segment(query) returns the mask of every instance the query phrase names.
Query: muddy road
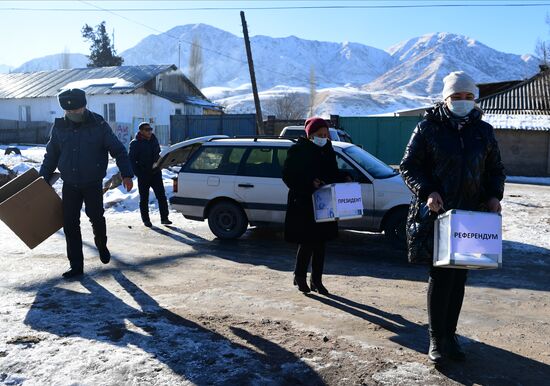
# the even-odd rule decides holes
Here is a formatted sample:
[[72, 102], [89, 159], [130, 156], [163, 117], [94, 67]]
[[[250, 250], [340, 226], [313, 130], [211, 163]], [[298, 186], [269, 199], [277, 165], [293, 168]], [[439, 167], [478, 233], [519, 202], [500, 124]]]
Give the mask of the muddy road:
[[99, 263], [88, 221], [83, 217], [86, 277], [81, 281], [65, 283], [59, 276], [67, 267], [63, 234], [57, 234], [31, 252], [4, 225], [0, 223], [0, 384], [5, 384], [204, 385], [323, 385], [543, 385], [550, 377], [550, 186], [508, 184], [503, 205], [504, 267], [499, 270], [470, 272], [458, 332], [468, 357], [465, 363], [450, 363], [435, 369], [427, 360], [426, 267], [408, 265], [404, 251], [394, 249], [380, 234], [345, 231], [328, 246], [324, 281], [332, 296], [303, 295], [291, 284], [295, 247], [282, 241], [282, 234], [275, 230], [250, 229], [239, 241], [225, 242], [215, 239], [205, 223], [191, 222], [172, 212], [173, 226], [144, 228], [137, 212], [107, 213], [109, 243], [114, 258], [108, 266]]

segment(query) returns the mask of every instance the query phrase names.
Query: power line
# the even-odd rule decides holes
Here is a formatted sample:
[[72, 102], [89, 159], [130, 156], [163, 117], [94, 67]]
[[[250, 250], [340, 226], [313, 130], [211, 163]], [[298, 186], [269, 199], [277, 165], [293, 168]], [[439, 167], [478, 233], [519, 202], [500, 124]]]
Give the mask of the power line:
[[[274, 6], [214, 7], [187, 7], [143, 8], [103, 8], [104, 11], [121, 12], [143, 12], [190, 11], [224, 11], [247, 10], [297, 10], [328, 9], [335, 10], [340, 9], [344, 10], [359, 9], [412, 9], [435, 8], [482, 8], [480, 7], [502, 8], [549, 7], [550, 3], [491, 3], [490, 0], [485, 0], [485, 3], [479, 4], [473, 3], [449, 4], [445, 3], [435, 4], [401, 4], [369, 5], [320, 5]], [[1, 7], [0, 11], [41, 11], [64, 12], [96, 12], [96, 10], [85, 8], [49, 8], [27, 7]]]
[[[153, 31], [158, 33], [163, 34], [177, 41], [178, 43], [181, 42], [189, 44], [213, 53], [217, 55], [239, 63], [241, 64], [248, 65], [246, 61], [233, 57], [218, 51], [210, 48], [204, 47], [195, 43], [184, 40], [177, 36], [159, 30], [155, 28], [143, 23], [127, 17], [123, 15], [119, 14], [114, 11], [107, 9], [101, 7], [84, 0], [80, 0], [81, 3], [97, 8], [98, 10], [107, 12], [124, 19], [132, 23], [140, 25]], [[270, 68], [264, 68], [260, 66], [256, 66], [256, 68], [265, 71], [292, 79], [303, 81], [303, 78], [286, 74], [281, 73], [274, 71]], [[320, 78], [324, 81], [329, 82], [329, 80], [323, 77]], [[180, 65], [178, 62], [178, 66]]]
[[[254, 2], [258, 3], [265, 2], [269, 2], [273, 3], [280, 2], [328, 2], [339, 2], [343, 1], [348, 2], [364, 2], [366, 3], [371, 2], [378, 3], [382, 2], [389, 3], [394, 3], [409, 2], [412, 0], [158, 0], [164, 2], [199, 2], [203, 3], [210, 2], [221, 3], [219, 2], [231, 3], [240, 2], [238, 3], [249, 2]], [[467, 2], [478, 2], [482, 0], [416, 0], [418, 2], [456, 2], [460, 3]], [[104, 2], [117, 2], [117, 0], [93, 0], [97, 3]], [[512, 1], [514, 0], [483, 0], [487, 2], [499, 2]], [[36, 2], [39, 0], [16, 0], [21, 3], [28, 2]], [[131, 2], [151, 2], [154, 0], [134, 0]], [[76, 0], [54, 0], [57, 2], [73, 2]], [[531, 0], [537, 2], [543, 2], [547, 0]]]

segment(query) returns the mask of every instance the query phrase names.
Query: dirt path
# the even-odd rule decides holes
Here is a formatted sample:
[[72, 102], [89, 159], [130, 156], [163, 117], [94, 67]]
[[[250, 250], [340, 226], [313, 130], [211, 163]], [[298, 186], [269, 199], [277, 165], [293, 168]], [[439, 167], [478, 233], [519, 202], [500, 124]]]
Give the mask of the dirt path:
[[[392, 249], [380, 235], [346, 232], [328, 248], [325, 281], [333, 296], [302, 295], [291, 284], [295, 248], [281, 241], [281, 233], [251, 229], [241, 241], [223, 242], [214, 239], [205, 223], [190, 222], [173, 214], [174, 226], [148, 229], [141, 226], [138, 213], [108, 214], [109, 241], [114, 258], [110, 265], [102, 266], [91, 247], [85, 249], [87, 277], [81, 282], [64, 283], [58, 277], [66, 267], [64, 239], [58, 234], [33, 251], [28, 251], [1, 223], [0, 282], [0, 383], [11, 384], [228, 384], [429, 385], [543, 385], [550, 376], [550, 187], [508, 184], [504, 204], [504, 267], [497, 271], [471, 272], [458, 330], [469, 359], [463, 364], [450, 363], [436, 370], [424, 356], [427, 349], [425, 296], [427, 268], [407, 265], [403, 252]], [[85, 240], [91, 241], [89, 225], [83, 220]]]

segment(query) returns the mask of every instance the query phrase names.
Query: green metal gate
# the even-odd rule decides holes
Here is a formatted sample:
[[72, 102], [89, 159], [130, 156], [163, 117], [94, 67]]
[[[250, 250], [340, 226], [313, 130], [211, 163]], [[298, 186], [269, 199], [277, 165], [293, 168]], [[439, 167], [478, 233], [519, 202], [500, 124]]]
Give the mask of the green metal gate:
[[339, 117], [339, 126], [350, 134], [355, 144], [362, 145], [364, 149], [386, 163], [392, 165], [398, 165], [403, 157], [404, 151], [412, 133], [417, 124], [422, 118], [418, 117], [404, 116], [406, 117]]

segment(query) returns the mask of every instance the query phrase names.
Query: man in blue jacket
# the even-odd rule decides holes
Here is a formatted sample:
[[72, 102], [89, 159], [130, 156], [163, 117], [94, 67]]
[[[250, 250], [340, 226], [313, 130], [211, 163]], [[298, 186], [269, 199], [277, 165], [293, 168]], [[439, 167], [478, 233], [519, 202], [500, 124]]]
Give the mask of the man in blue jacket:
[[160, 147], [159, 143], [156, 137], [152, 132], [152, 128], [148, 122], [143, 122], [138, 126], [139, 130], [135, 139], [132, 140], [129, 147], [129, 156], [134, 173], [137, 177], [140, 197], [140, 210], [143, 223], [147, 228], [152, 226], [149, 215], [149, 191], [152, 188], [157, 199], [161, 218], [161, 223], [167, 225], [173, 223], [167, 218], [169, 214], [167, 200], [163, 183], [162, 174], [161, 170], [153, 170], [154, 163], [159, 159]]
[[85, 211], [91, 222], [95, 241], [102, 263], [108, 264], [111, 256], [107, 246], [106, 224], [104, 216], [102, 182], [106, 174], [109, 154], [114, 157], [123, 178], [123, 185], [129, 192], [133, 186], [133, 176], [127, 152], [124, 146], [117, 138], [106, 121], [101, 116], [86, 109], [86, 96], [84, 91], [79, 89], [68, 89], [58, 94], [58, 100], [65, 113], [64, 118], [56, 118], [51, 131], [50, 139], [46, 147], [46, 153], [39, 174], [48, 181], [57, 167], [60, 171], [63, 182], [62, 192], [64, 229], [67, 246], [67, 254], [71, 269], [63, 274], [64, 278], [80, 277], [83, 273], [83, 263], [82, 240], [80, 225], [80, 213], [84, 202]]

